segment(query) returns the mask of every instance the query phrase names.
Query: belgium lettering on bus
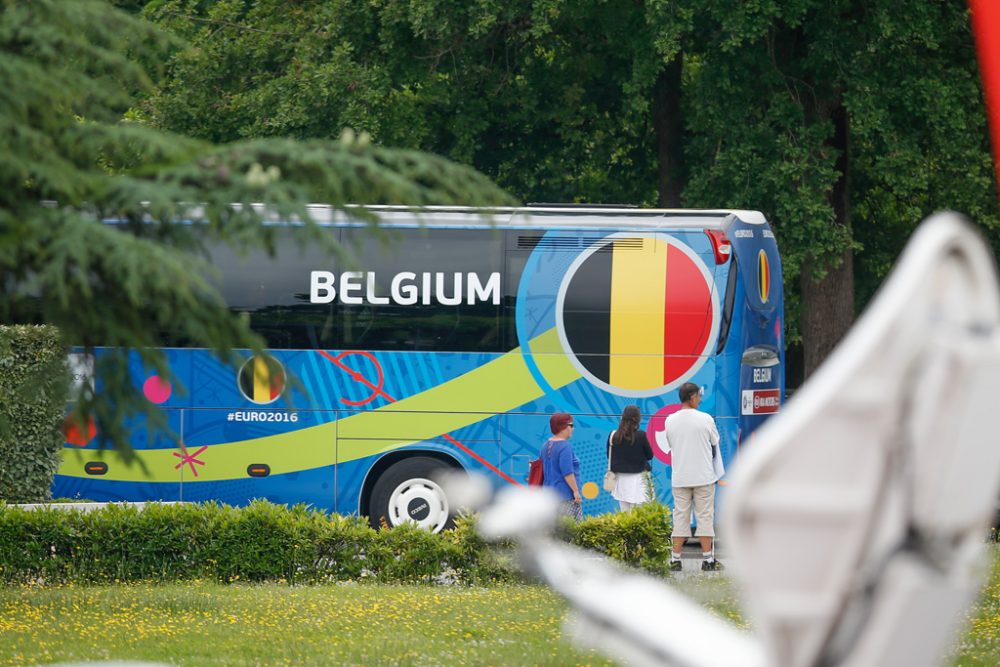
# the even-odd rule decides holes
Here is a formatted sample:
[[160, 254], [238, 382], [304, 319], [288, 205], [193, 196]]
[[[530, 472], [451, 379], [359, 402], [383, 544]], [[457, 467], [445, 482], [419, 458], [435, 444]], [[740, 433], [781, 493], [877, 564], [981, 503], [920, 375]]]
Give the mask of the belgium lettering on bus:
[[395, 274], [389, 282], [388, 293], [380, 293], [376, 286], [382, 283], [373, 271], [345, 271], [337, 275], [329, 271], [313, 270], [310, 275], [310, 302], [318, 304], [332, 303], [337, 298], [341, 304], [354, 305], [386, 305], [391, 303], [397, 305], [436, 304], [449, 305], [473, 304], [485, 302], [500, 305], [500, 272], [492, 272], [484, 282], [476, 272], [425, 272], [419, 273], [403, 271]]

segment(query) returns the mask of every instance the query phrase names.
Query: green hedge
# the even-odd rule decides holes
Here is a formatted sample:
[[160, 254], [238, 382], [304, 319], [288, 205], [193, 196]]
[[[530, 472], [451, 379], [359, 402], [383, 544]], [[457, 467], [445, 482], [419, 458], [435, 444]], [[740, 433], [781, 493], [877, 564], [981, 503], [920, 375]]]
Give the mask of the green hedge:
[[[461, 517], [455, 528], [436, 535], [410, 526], [375, 531], [364, 518], [333, 516], [321, 512], [258, 501], [242, 509], [216, 504], [149, 504], [143, 509], [113, 504], [92, 512], [46, 508], [32, 511], [0, 504], [0, 582], [83, 583], [209, 579], [221, 581], [284, 581], [290, 583], [357, 580], [388, 582], [453, 582], [473, 584], [513, 580], [518, 576], [509, 545], [489, 546], [474, 531], [474, 517]], [[651, 504], [629, 513], [590, 518], [578, 525], [568, 526], [570, 541], [656, 573], [667, 573], [670, 528], [665, 507]]]
[[63, 439], [60, 427], [66, 406], [68, 381], [65, 347], [56, 328], [48, 326], [20, 326], [0, 326], [0, 499], [12, 502], [35, 502], [49, 500], [51, 491], [52, 479], [59, 465]]
[[571, 542], [576, 545], [599, 552], [631, 566], [655, 573], [663, 574], [669, 572], [669, 560], [672, 547], [671, 538], [672, 527], [669, 510], [660, 503], [649, 503], [624, 513], [613, 513], [592, 517], [578, 524], [567, 524]]

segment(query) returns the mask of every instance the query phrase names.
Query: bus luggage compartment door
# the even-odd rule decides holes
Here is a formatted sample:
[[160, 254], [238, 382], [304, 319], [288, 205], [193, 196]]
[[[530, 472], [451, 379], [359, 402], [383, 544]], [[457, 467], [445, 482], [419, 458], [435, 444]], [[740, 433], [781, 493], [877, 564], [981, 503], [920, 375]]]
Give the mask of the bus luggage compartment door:
[[779, 411], [782, 400], [781, 393], [781, 364], [778, 350], [769, 346], [755, 346], [747, 349], [742, 356], [740, 375], [741, 405], [739, 424], [740, 442], [745, 441], [747, 437], [771, 415]]

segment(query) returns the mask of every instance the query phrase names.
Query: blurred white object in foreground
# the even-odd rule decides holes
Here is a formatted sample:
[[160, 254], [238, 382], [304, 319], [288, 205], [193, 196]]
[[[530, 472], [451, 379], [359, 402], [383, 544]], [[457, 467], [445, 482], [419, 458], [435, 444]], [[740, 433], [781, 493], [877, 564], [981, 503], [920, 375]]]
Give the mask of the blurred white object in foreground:
[[980, 582], [977, 564], [998, 493], [1000, 462], [995, 413], [1000, 387], [1000, 297], [993, 257], [976, 231], [954, 214], [937, 214], [919, 227], [880, 293], [838, 348], [788, 405], [784, 414], [764, 425], [747, 446], [731, 479], [724, 529], [735, 574], [740, 578], [756, 629], [780, 665], [935, 665], [952, 638], [961, 611], [972, 599]]
[[479, 524], [479, 532], [488, 539], [514, 538], [518, 539], [524, 570], [542, 579], [572, 604], [569, 628], [574, 640], [633, 665], [672, 665], [688, 667], [763, 667], [767, 664], [760, 645], [748, 634], [720, 619], [658, 579], [623, 568], [595, 554], [553, 540], [551, 534], [559, 503], [555, 494], [544, 488], [506, 488], [498, 495], [496, 503], [483, 514]]
[[1000, 450], [992, 411], [1000, 390], [1000, 297], [993, 257], [975, 230], [954, 214], [937, 214], [919, 227], [885, 285], [843, 342], [781, 413], [763, 426], [742, 449], [730, 480], [723, 527], [730, 567], [742, 586], [756, 636], [741, 633], [653, 578], [621, 570], [607, 562], [552, 541], [544, 528], [554, 521], [556, 501], [532, 490], [512, 490], [482, 517], [484, 536], [519, 538], [526, 564], [572, 604], [577, 637], [633, 664], [705, 667], [714, 665], [796, 667], [844, 666], [915, 667], [937, 664], [953, 637], [962, 612], [972, 601], [985, 571], [980, 562], [987, 528], [1000, 487]]

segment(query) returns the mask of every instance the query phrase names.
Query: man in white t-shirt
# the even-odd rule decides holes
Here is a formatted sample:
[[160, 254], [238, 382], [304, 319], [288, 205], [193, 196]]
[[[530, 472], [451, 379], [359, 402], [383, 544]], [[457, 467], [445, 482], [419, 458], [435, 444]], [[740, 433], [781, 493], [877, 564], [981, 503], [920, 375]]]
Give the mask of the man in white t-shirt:
[[699, 538], [703, 553], [702, 570], [708, 571], [722, 569], [714, 556], [714, 505], [717, 476], [713, 458], [720, 439], [713, 417], [699, 410], [702, 391], [695, 383], [684, 383], [678, 391], [682, 404], [682, 408], [665, 419], [665, 435], [672, 457], [672, 485], [674, 504], [672, 541], [673, 545], [670, 568], [675, 571], [681, 570], [681, 551], [684, 543], [691, 535], [691, 510], [694, 505], [696, 527], [695, 536]]

